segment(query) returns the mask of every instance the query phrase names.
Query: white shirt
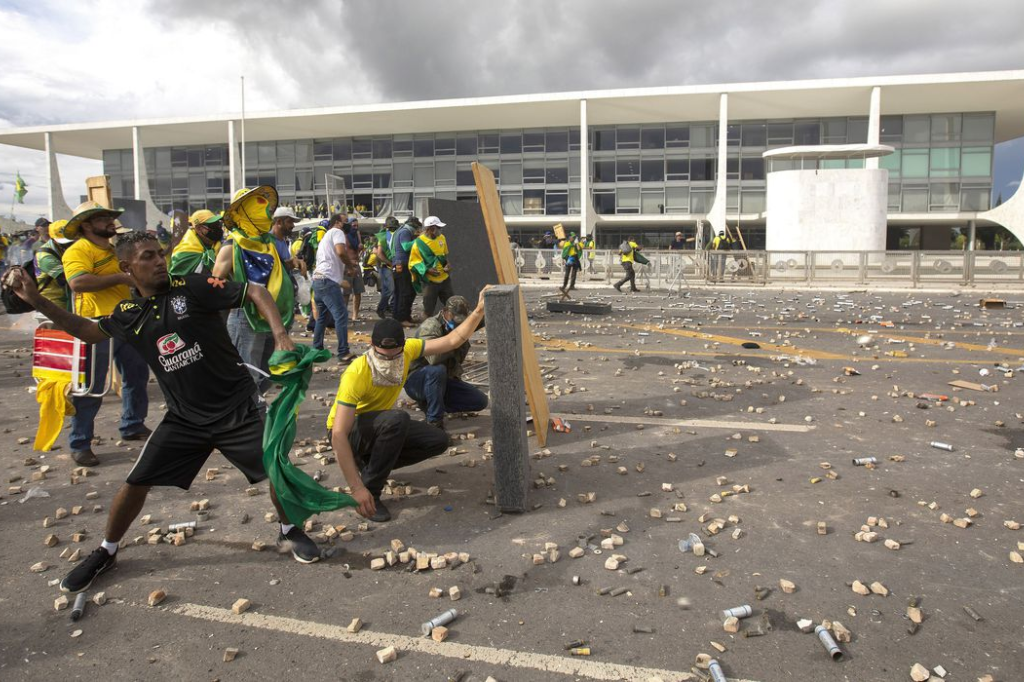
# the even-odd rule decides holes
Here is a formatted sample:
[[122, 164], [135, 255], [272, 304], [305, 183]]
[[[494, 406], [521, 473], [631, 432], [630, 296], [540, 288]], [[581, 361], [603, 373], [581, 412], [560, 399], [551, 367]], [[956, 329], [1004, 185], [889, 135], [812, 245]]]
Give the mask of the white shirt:
[[314, 276], [323, 276], [340, 285], [344, 279], [345, 265], [336, 252], [335, 246], [339, 244], [346, 248], [348, 247], [346, 236], [341, 228], [332, 228], [325, 233], [318, 246], [316, 257], [316, 265], [314, 271]]

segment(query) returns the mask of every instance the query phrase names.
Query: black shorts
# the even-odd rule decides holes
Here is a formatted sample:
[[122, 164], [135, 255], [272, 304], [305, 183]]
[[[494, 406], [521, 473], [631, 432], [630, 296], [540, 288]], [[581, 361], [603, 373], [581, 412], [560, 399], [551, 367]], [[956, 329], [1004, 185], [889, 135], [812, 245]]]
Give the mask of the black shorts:
[[126, 480], [127, 484], [143, 486], [175, 486], [187, 491], [214, 449], [219, 450], [225, 458], [244, 474], [251, 484], [264, 480], [267, 476], [263, 463], [263, 446], [264, 418], [261, 400], [255, 395], [252, 400], [245, 400], [229, 414], [210, 424], [201, 426], [190, 423], [171, 413], [167, 414], [146, 442], [138, 459]]

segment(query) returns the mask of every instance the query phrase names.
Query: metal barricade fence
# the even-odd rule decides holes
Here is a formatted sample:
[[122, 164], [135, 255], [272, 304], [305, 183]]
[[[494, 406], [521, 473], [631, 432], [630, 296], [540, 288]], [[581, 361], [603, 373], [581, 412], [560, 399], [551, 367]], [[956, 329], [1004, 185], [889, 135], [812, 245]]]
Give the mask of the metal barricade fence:
[[[1014, 285], [1024, 283], [1024, 251], [728, 251], [686, 251], [642, 251], [650, 264], [636, 266], [638, 287], [654, 289], [673, 289], [682, 284], [764, 285], [777, 284], [841, 286], [846, 285], [884, 285], [901, 287]], [[564, 267], [559, 251], [552, 249], [518, 248], [514, 251], [521, 281], [551, 281], [561, 285]], [[622, 277], [621, 256], [616, 248], [585, 251], [578, 282], [613, 283]]]

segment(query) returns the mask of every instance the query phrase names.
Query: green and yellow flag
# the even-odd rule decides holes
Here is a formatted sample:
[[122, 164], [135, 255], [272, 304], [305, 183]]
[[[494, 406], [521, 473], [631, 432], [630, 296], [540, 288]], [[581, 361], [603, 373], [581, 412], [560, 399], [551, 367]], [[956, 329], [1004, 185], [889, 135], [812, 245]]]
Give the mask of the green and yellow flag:
[[27, 192], [27, 185], [21, 177], [20, 175], [20, 171], [16, 172], [15, 191], [15, 196], [18, 203], [23, 205], [23, 198]]

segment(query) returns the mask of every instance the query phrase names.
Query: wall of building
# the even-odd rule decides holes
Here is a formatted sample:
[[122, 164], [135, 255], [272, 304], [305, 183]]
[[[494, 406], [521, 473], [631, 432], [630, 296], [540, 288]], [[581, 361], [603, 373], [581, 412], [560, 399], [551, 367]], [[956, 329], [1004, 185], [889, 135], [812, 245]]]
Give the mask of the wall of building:
[[773, 171], [768, 176], [766, 244], [767, 250], [832, 250], [884, 250], [886, 245], [886, 218], [888, 171], [884, 169], [826, 169], [822, 170], [795, 170]]

